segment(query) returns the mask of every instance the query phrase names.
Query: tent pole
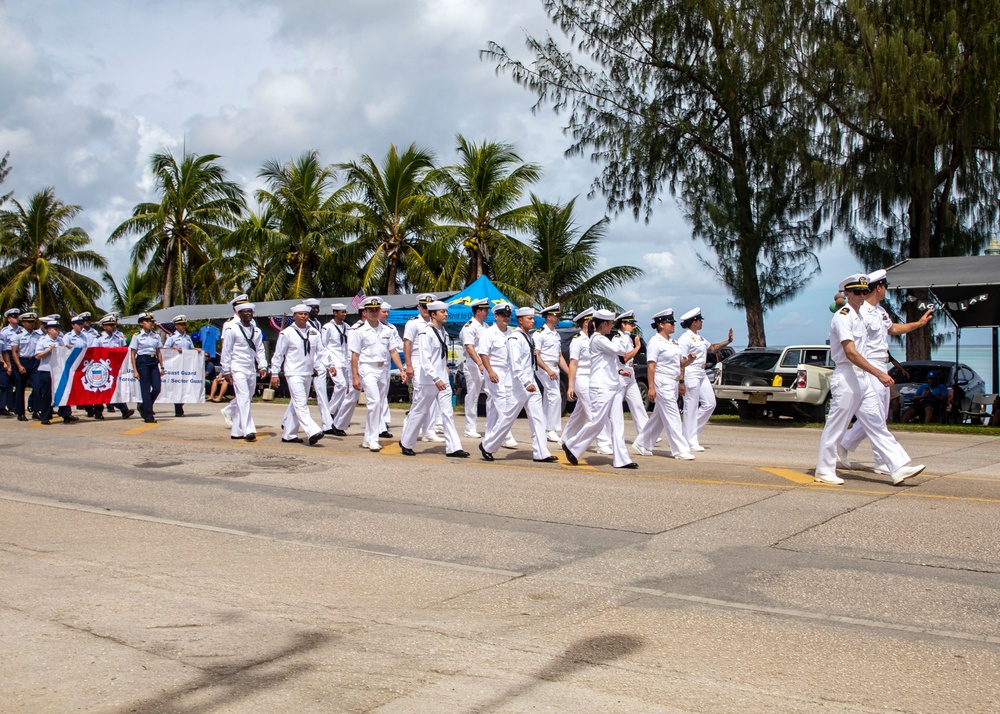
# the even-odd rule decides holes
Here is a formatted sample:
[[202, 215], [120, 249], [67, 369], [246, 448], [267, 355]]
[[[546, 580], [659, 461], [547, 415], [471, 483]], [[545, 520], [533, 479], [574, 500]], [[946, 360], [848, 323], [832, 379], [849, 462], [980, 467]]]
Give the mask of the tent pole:
[[998, 363], [998, 348], [1000, 348], [1000, 340], [998, 340], [998, 327], [992, 327], [992, 374], [993, 378], [992, 387], [992, 392], [995, 394], [1000, 393], [1000, 371]]

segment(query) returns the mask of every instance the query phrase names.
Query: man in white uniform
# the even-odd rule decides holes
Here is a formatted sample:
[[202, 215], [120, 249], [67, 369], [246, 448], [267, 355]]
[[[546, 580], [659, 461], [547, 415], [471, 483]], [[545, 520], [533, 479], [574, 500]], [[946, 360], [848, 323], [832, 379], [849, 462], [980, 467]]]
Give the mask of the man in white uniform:
[[[488, 390], [486, 435], [490, 434], [500, 415], [505, 410], [510, 394], [510, 381], [508, 376], [509, 360], [506, 344], [512, 310], [510, 303], [501, 302], [493, 306], [494, 324], [482, 331], [476, 348], [484, 367], [484, 381]], [[509, 434], [503, 446], [509, 448], [516, 448], [517, 442]]]
[[[239, 306], [249, 303], [249, 299], [247, 294], [239, 294], [229, 302], [234, 313], [233, 316], [224, 323], [220, 331], [221, 339], [224, 340], [228, 331], [234, 328], [240, 321], [238, 310]], [[227, 426], [231, 426], [236, 413], [237, 408], [235, 402], [231, 402], [220, 410], [226, 422]]]
[[464, 368], [466, 391], [464, 404], [465, 414], [465, 426], [464, 435], [471, 438], [480, 438], [481, 434], [477, 431], [479, 397], [484, 387], [484, 366], [476, 347], [480, 336], [486, 328], [485, 320], [489, 309], [489, 301], [486, 297], [470, 301], [470, 307], [473, 316], [460, 331], [460, 339], [465, 352], [465, 363]]
[[560, 370], [568, 373], [568, 366], [562, 355], [562, 340], [556, 328], [560, 318], [560, 303], [542, 308], [541, 313], [545, 321], [544, 325], [535, 332], [534, 339], [537, 347], [536, 356], [538, 367], [536, 374], [538, 381], [542, 388], [542, 397], [546, 431], [546, 437], [549, 442], [558, 443], [560, 439], [562, 408], [562, 400], [560, 378]]
[[[396, 353], [389, 330], [395, 332], [395, 328], [383, 325], [380, 321], [382, 302], [377, 297], [367, 299], [362, 303], [365, 319], [351, 344], [352, 383], [355, 390], [365, 392], [367, 413], [365, 431], [362, 447], [376, 452], [382, 449], [379, 439], [385, 428], [384, 406], [386, 398], [387, 383], [383, 383], [383, 373], [387, 368], [391, 353]], [[405, 379], [405, 371], [401, 378]]]
[[406, 384], [409, 378], [404, 369], [401, 359], [404, 344], [396, 327], [389, 322], [389, 317], [392, 307], [387, 301], [381, 301], [380, 320], [383, 333], [390, 347], [390, 359], [383, 368], [381, 379], [382, 391], [384, 398], [382, 408], [382, 416], [384, 429], [380, 434], [380, 438], [394, 438], [389, 429], [391, 422], [391, 411], [389, 405], [389, 389], [391, 382], [391, 369], [393, 365], [399, 370], [402, 384]]
[[[446, 456], [456, 458], [467, 458], [469, 453], [463, 450], [455, 424], [452, 403], [452, 390], [449, 383], [448, 356], [448, 338], [443, 326], [447, 320], [448, 306], [441, 301], [432, 301], [426, 305], [429, 321], [415, 339], [413, 352], [416, 356], [414, 367], [414, 400], [399, 443], [403, 454], [407, 456], [416, 456], [413, 447], [416, 443], [421, 424], [425, 424], [437, 410], [442, 413]], [[421, 389], [416, 389], [416, 383], [421, 383]]]
[[[430, 322], [428, 305], [436, 300], [435, 295], [427, 293], [418, 296], [418, 315], [408, 320], [404, 327], [402, 339], [404, 360], [407, 377], [410, 381], [412, 394], [411, 404], [419, 400], [417, 392], [427, 386], [414, 379], [419, 359], [419, 348], [418, 337]], [[440, 416], [437, 411], [436, 400], [430, 405], [430, 410], [422, 414], [423, 422], [417, 425], [419, 437], [424, 440], [441, 442], [445, 440], [434, 433], [433, 426], [441, 421]], [[412, 407], [406, 421], [413, 418], [413, 412]]]
[[351, 353], [357, 350], [357, 337], [359, 329], [365, 325], [364, 310], [362, 307], [359, 311], [360, 319], [349, 326], [347, 334], [347, 360], [345, 364], [346, 372], [345, 376], [348, 386], [348, 390], [334, 418], [334, 430], [342, 432], [333, 434], [339, 436], [345, 436], [353, 417], [354, 412], [359, 401], [362, 391], [354, 388], [353, 383], [353, 374], [351, 366]]
[[303, 304], [299, 304], [291, 308], [294, 322], [279, 333], [271, 365], [271, 386], [276, 389], [280, 384], [279, 373], [284, 372], [290, 395], [290, 401], [283, 418], [283, 443], [303, 443], [297, 435], [300, 428], [306, 432], [309, 444], [313, 445], [324, 436], [319, 425], [311, 418], [308, 407], [308, 396], [312, 381], [318, 369], [325, 369], [319, 338], [319, 331], [309, 324], [310, 308]]
[[857, 312], [869, 292], [866, 274], [857, 273], [841, 281], [838, 289], [847, 297], [848, 305], [836, 312], [832, 320], [830, 334], [831, 357], [836, 365], [830, 381], [831, 405], [821, 438], [815, 478], [818, 482], [837, 485], [845, 483], [836, 473], [836, 448], [843, 436], [852, 417], [856, 415], [869, 437], [876, 455], [889, 467], [894, 486], [924, 470], [924, 465], [906, 466], [910, 458], [888, 431], [877, 396], [870, 388], [866, 373], [872, 375], [887, 388], [893, 384], [892, 378], [863, 357], [865, 326]]
[[324, 326], [321, 332], [321, 339], [329, 366], [327, 379], [332, 385], [332, 391], [329, 397], [326, 410], [322, 414], [322, 426], [326, 434], [336, 436], [346, 436], [346, 431], [338, 427], [336, 420], [342, 409], [345, 401], [352, 390], [350, 383], [350, 354], [348, 346], [348, 334], [349, 326], [346, 322], [347, 308], [343, 303], [332, 303], [331, 308], [333, 319]]
[[226, 332], [223, 340], [220, 362], [221, 373], [234, 390], [235, 415], [232, 420], [231, 431], [231, 439], [244, 439], [249, 442], [256, 441], [256, 428], [251, 412], [251, 401], [256, 389], [258, 375], [262, 380], [267, 375], [267, 360], [264, 348], [262, 331], [255, 325], [253, 318], [255, 307], [253, 303], [244, 303], [239, 306], [238, 315], [241, 322]]

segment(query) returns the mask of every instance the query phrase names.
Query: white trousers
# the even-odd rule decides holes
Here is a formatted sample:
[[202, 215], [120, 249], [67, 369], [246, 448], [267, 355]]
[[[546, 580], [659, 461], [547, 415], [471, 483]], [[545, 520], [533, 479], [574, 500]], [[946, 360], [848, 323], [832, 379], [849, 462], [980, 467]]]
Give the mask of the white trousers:
[[550, 366], [555, 372], [557, 377], [554, 381], [545, 370], [540, 368], [536, 370], [537, 383], [541, 385], [543, 389], [542, 399], [546, 431], [561, 432], [562, 403], [558, 364], [554, 367]]
[[876, 457], [893, 472], [908, 463], [909, 457], [887, 429], [878, 397], [865, 378], [859, 377], [853, 368], [844, 368], [837, 366], [831, 378], [831, 403], [825, 426], [822, 433], [816, 470], [816, 475], [834, 475], [836, 470], [836, 447], [843, 437], [852, 417], [856, 416], [871, 441]]
[[484, 388], [484, 373], [470, 359], [465, 362], [465, 373], [466, 391], [464, 403], [465, 411], [465, 431], [470, 433], [477, 432], [479, 398]]
[[241, 438], [257, 431], [251, 413], [251, 400], [256, 388], [257, 372], [245, 373], [233, 372], [232, 376], [235, 399], [229, 406], [235, 406], [232, 410], [232, 419], [231, 436]]
[[487, 414], [485, 434], [490, 434], [501, 415], [506, 409], [510, 396], [510, 386], [506, 373], [495, 371], [499, 378], [499, 382], [492, 382], [489, 378], [487, 373], [484, 378], [488, 396], [487, 403]]
[[699, 437], [716, 407], [716, 399], [711, 385], [703, 369], [694, 369], [689, 366], [685, 371], [684, 419], [683, 428], [684, 436], [689, 445], [697, 444]]
[[631, 462], [624, 439], [623, 393], [621, 388], [611, 389], [591, 388], [590, 393], [590, 403], [592, 415], [583, 428], [568, 436], [564, 431], [563, 441], [566, 448], [577, 457], [581, 456], [604, 429], [610, 429], [611, 446], [614, 456], [613, 465], [620, 468]]
[[533, 459], [543, 459], [551, 456], [546, 444], [545, 430], [545, 419], [541, 394], [536, 385], [535, 391], [528, 391], [520, 382], [515, 382], [510, 387], [509, 397], [504, 408], [493, 427], [488, 429], [482, 444], [483, 449], [489, 453], [496, 452], [509, 433], [522, 408], [526, 411], [532, 437]]
[[308, 396], [313, 376], [285, 375], [285, 379], [290, 393], [290, 401], [283, 418], [283, 439], [291, 439], [296, 437], [300, 429], [310, 437], [322, 431], [320, 427], [311, 417], [308, 407]]
[[[569, 436], [578, 432], [590, 421], [593, 413], [590, 394], [590, 374], [583, 375], [577, 374], [574, 385], [574, 394], [576, 398], [576, 405], [569, 417], [562, 433], [564, 443]], [[606, 429], [599, 434], [597, 441], [598, 447], [611, 447], [611, 439], [609, 431]]]
[[415, 383], [414, 395], [409, 414], [406, 418], [400, 442], [403, 447], [412, 449], [420, 435], [421, 423], [431, 428], [433, 417], [440, 413], [442, 420], [442, 425], [444, 434], [446, 454], [463, 449], [454, 421], [454, 415], [452, 403], [453, 393], [447, 382], [444, 390], [438, 390], [436, 383], [422, 383], [418, 391]]
[[655, 382], [656, 396], [653, 413], [639, 433], [635, 442], [638, 446], [652, 451], [656, 441], [661, 432], [665, 430], [668, 442], [673, 456], [690, 453], [690, 446], [684, 437], [680, 413], [677, 403], [679, 382], [673, 379], [669, 379], [661, 383]]
[[[381, 374], [379, 378], [379, 382], [382, 396], [382, 421], [384, 425], [380, 431], [387, 430], [391, 423], [391, 415], [388, 398], [389, 387], [391, 379], [390, 368], [386, 366], [381, 369]], [[386, 362], [388, 366], [392, 362]]]
[[328, 376], [327, 379], [332, 385], [328, 406], [328, 410], [330, 415], [330, 427], [323, 426], [325, 431], [328, 428], [339, 428], [337, 425], [337, 418], [343, 408], [344, 402], [352, 390], [349, 380], [349, 371], [344, 370], [341, 366], [337, 366], [337, 374], [333, 376]]
[[328, 395], [327, 387], [328, 381], [328, 374], [326, 370], [322, 369], [319, 375], [316, 375], [313, 380], [313, 388], [316, 394], [317, 404], [321, 419], [321, 428], [325, 431], [331, 429], [333, 425], [333, 417], [331, 407], [331, 399]]
[[343, 373], [345, 384], [344, 392], [333, 419], [334, 428], [346, 431], [350, 425], [354, 412], [362, 392], [354, 390], [350, 371], [345, 369]]
[[637, 436], [647, 424], [649, 417], [646, 411], [646, 407], [637, 384], [633, 377], [624, 382], [625, 388], [623, 398], [624, 402], [628, 405], [636, 431]]
[[359, 380], [365, 395], [367, 412], [363, 444], [371, 445], [379, 443], [379, 434], [386, 428], [384, 412], [387, 408], [386, 395], [383, 389], [382, 368], [374, 365], [360, 364], [358, 368]]
[[[887, 421], [889, 408], [890, 396], [890, 389], [886, 387], [872, 375], [866, 374], [869, 386], [874, 392], [879, 405], [882, 409], [882, 415], [883, 421]], [[867, 435], [861, 422], [857, 420], [847, 431], [841, 441], [841, 445], [849, 452], [853, 451], [858, 447], [860, 443]]]

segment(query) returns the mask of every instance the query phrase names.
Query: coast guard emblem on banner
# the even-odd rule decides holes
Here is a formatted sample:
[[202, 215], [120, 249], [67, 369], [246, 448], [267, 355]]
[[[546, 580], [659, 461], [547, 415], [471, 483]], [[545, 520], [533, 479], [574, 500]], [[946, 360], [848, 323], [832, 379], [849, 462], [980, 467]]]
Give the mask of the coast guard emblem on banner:
[[102, 392], [115, 388], [115, 378], [112, 371], [111, 360], [107, 359], [102, 359], [98, 360], [89, 360], [85, 362], [81, 371], [81, 384], [88, 392]]

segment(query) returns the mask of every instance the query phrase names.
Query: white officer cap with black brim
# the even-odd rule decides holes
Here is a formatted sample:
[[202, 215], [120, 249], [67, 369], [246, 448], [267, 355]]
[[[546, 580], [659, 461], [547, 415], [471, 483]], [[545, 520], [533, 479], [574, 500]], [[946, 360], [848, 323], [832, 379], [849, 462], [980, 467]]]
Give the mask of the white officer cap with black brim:
[[84, 320], [82, 313], [71, 317], [70, 324], [83, 324]]
[[534, 317], [536, 313], [535, 308], [528, 306], [524, 306], [517, 309], [515, 314], [517, 318], [526, 317]]
[[366, 299], [362, 302], [360, 306], [362, 310], [373, 309], [382, 309], [383, 301], [377, 297], [371, 297]]
[[654, 323], [664, 322], [675, 323], [674, 313], [672, 308], [668, 308], [656, 313], [651, 317]]
[[[173, 324], [187, 324], [187, 319], [185, 315], [179, 315], [174, 317], [172, 321]], [[241, 304], [238, 311], [244, 309], [244, 306]]]
[[582, 321], [588, 317], [593, 317], [594, 313], [594, 308], [590, 307], [577, 314], [572, 320], [574, 323], [578, 323]]
[[876, 285], [881, 284], [888, 286], [887, 271], [883, 269], [879, 269], [867, 275], [868, 287], [873, 290]]
[[243, 303], [248, 302], [249, 299], [247, 294], [239, 294], [229, 302], [230, 305], [235, 308], [236, 305]]
[[37, 317], [36, 313], [32, 312], [27, 312], [20, 314], [20, 321], [36, 321]]
[[553, 314], [559, 314], [561, 307], [559, 302], [541, 309], [540, 314], [544, 315]]
[[418, 296], [418, 305], [426, 307], [430, 303], [436, 301], [436, 296], [432, 294], [426, 293], [428, 294], [422, 294]]
[[629, 310], [624, 312], [617, 316], [616, 321], [620, 322], [629, 320], [634, 321], [634, 311]]
[[839, 291], [862, 290], [868, 290], [868, 275], [861, 273], [854, 273], [844, 279], [840, 282], [838, 287]]
[[612, 311], [604, 309], [598, 309], [593, 311], [593, 316], [594, 320], [605, 321], [615, 321], [615, 315]]
[[86, 311], [85, 311], [78, 314], [78, 317], [85, 321], [92, 321], [92, 316], [90, 312]]
[[118, 322], [117, 316], [109, 313], [105, 315], [101, 318], [100, 323], [102, 326], [108, 324], [116, 325]]
[[485, 298], [478, 298], [474, 300], [470, 301], [469, 306], [473, 311], [481, 307], [489, 308], [489, 299], [484, 297]]
[[509, 313], [513, 311], [513, 307], [509, 302], [502, 301], [493, 306], [492, 311], [495, 314], [502, 312], [506, 312]]

